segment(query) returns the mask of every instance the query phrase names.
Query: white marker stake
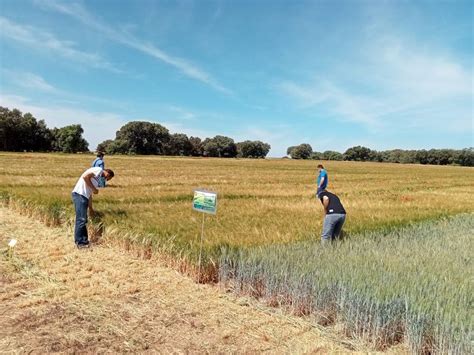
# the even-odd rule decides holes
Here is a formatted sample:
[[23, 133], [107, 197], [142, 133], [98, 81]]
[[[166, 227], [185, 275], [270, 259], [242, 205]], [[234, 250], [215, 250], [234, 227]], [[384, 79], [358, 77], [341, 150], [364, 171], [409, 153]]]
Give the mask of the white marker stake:
[[202, 217], [202, 224], [201, 233], [200, 248], [199, 259], [198, 266], [199, 264], [198, 275], [198, 283], [200, 282], [201, 274], [201, 261], [202, 249], [204, 234], [204, 221], [205, 215], [203, 212]]
[[15, 239], [11, 239], [9, 243], [8, 244], [8, 257], [11, 258], [12, 258], [13, 254], [13, 249], [16, 245], [17, 244], [17, 240]]

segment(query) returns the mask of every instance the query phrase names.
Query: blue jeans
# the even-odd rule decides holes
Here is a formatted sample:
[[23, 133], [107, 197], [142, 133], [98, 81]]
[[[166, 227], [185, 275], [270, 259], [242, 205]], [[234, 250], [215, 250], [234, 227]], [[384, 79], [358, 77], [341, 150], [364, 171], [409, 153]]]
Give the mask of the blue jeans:
[[320, 192], [324, 191], [326, 189], [325, 185], [324, 187], [317, 187], [317, 191], [315, 195], [318, 200], [319, 197], [318, 196]]
[[74, 204], [76, 216], [75, 221], [74, 238], [77, 245], [89, 244], [88, 238], [87, 227], [87, 214], [88, 206], [89, 202], [87, 198], [74, 192], [72, 194], [72, 199]]
[[345, 214], [327, 214], [324, 219], [322, 235], [321, 236], [322, 242], [332, 241], [338, 238], [341, 232], [346, 216]]

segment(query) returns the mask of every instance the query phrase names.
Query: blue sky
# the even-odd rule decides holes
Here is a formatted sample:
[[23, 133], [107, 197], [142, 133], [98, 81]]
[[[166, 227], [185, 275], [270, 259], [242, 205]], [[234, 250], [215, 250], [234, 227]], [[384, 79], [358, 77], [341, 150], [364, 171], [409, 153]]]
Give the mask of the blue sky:
[[32, 113], [52, 128], [80, 122], [92, 151], [102, 140], [114, 138], [117, 130], [128, 121], [145, 120], [163, 124], [173, 133], [183, 133], [204, 138], [219, 134], [230, 136], [237, 141], [259, 139], [272, 145], [270, 156], [283, 156], [288, 146], [309, 142], [315, 151], [334, 150], [342, 152], [356, 144], [379, 150], [394, 149], [463, 148], [473, 146], [473, 1], [330, 1], [268, 0], [210, 1], [97, 0], [93, 1], [26, 0], [0, 0], [0, 105]]

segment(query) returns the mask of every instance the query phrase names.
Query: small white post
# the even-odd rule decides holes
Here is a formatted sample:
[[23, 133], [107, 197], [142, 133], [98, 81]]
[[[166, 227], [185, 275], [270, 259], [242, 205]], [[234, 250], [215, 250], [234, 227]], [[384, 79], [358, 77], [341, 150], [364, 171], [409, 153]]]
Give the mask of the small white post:
[[200, 282], [201, 278], [201, 261], [202, 249], [204, 234], [204, 221], [205, 215], [206, 214], [202, 213], [202, 225], [201, 232], [200, 247], [198, 267], [198, 283]]

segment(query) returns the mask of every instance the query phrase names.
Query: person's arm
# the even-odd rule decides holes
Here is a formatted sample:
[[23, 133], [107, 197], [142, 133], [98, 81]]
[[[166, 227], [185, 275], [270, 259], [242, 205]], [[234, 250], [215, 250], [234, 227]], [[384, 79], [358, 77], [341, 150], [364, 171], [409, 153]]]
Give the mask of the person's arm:
[[328, 213], [329, 199], [327, 196], [323, 196], [322, 201], [322, 202], [324, 209], [325, 214], [327, 214]]
[[319, 187], [323, 186], [325, 180], [325, 176], [323, 175], [321, 178], [320, 183], [318, 187], [321, 188]]
[[95, 195], [96, 193], [97, 195], [98, 191], [93, 184], [91, 180], [95, 175], [92, 173], [86, 174], [83, 178], [87, 186], [92, 190]]

